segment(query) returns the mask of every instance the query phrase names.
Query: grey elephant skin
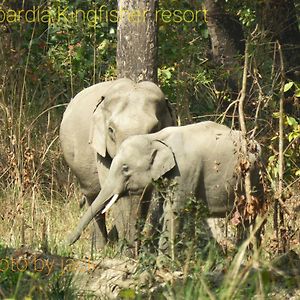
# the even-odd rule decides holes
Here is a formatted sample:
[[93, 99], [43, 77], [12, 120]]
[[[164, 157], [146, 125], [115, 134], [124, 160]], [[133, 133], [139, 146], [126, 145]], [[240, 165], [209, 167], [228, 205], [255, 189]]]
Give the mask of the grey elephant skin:
[[[176, 233], [180, 232], [180, 223], [173, 215], [178, 215], [192, 194], [196, 199], [206, 205], [211, 218], [224, 217], [233, 210], [236, 189], [241, 194], [243, 190], [241, 177], [237, 172], [239, 161], [242, 138], [241, 132], [232, 130], [225, 126], [209, 121], [180, 127], [170, 127], [153, 134], [139, 135], [128, 138], [121, 146], [118, 153], [112, 163], [106, 182], [97, 198], [90, 208], [86, 211], [77, 227], [69, 237], [69, 244], [74, 243], [95, 215], [95, 212], [105, 211], [117, 201], [118, 197], [125, 193], [142, 194], [145, 187], [162, 177], [176, 181], [174, 198], [164, 203], [164, 213], [162, 229], [162, 234], [159, 241], [159, 249], [165, 250], [169, 244], [168, 240], [174, 241]], [[253, 196], [261, 197], [263, 188], [259, 182], [259, 170], [257, 166], [260, 154], [260, 146], [254, 141], [253, 151], [249, 153], [249, 157]], [[171, 220], [173, 229], [171, 231]]]
[[[99, 83], [83, 90], [71, 100], [64, 114], [60, 129], [60, 140], [65, 159], [78, 180], [82, 191], [89, 205], [94, 201], [106, 179], [112, 160], [115, 156], [122, 142], [132, 135], [152, 133], [174, 124], [170, 109], [163, 93], [158, 86], [151, 82], [145, 82], [135, 83], [128, 79], [118, 79], [118, 80]], [[138, 218], [137, 211], [133, 206], [135, 202], [121, 197], [114, 209], [113, 214], [119, 237], [134, 241], [136, 219]], [[97, 234], [97, 243], [101, 248], [107, 243], [107, 233], [104, 214], [93, 214], [96, 220], [95, 227]]]

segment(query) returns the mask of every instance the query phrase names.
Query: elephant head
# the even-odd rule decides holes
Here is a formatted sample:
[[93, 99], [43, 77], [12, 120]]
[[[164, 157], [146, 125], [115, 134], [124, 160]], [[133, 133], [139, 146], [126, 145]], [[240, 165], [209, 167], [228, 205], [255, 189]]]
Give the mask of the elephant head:
[[91, 129], [90, 142], [96, 152], [104, 158], [107, 154], [112, 158], [115, 156], [122, 142], [131, 135], [151, 133], [158, 131], [163, 128], [174, 124], [168, 104], [162, 91], [152, 82], [147, 82], [135, 83], [128, 79], [119, 79], [114, 82], [103, 94], [94, 112]]
[[73, 244], [80, 236], [82, 232], [99, 211], [103, 213], [107, 211], [110, 206], [117, 201], [118, 197], [128, 194], [142, 194], [144, 189], [152, 182], [159, 178], [175, 167], [176, 164], [173, 152], [164, 142], [151, 138], [151, 135], [141, 135], [128, 138], [121, 146], [117, 155], [113, 160], [107, 179], [100, 193], [81, 219], [79, 224], [76, 229], [71, 235], [68, 240], [68, 244]]

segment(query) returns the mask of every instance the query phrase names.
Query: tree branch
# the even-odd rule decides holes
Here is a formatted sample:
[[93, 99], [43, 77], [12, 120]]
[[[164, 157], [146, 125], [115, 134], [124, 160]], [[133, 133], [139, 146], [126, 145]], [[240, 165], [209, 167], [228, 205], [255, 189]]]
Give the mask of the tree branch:
[[[246, 136], [247, 134], [247, 130], [245, 120], [244, 109], [244, 105], [246, 96], [247, 86], [247, 79], [249, 59], [249, 43], [250, 42], [246, 41], [245, 50], [244, 67], [243, 72], [242, 87], [238, 100], [239, 104], [238, 108], [239, 114], [239, 121], [243, 139], [242, 140], [242, 156], [243, 158], [242, 163], [246, 163], [249, 161], [247, 145], [247, 140]], [[250, 172], [250, 168], [247, 168], [245, 174], [244, 182], [245, 186], [246, 206], [250, 204], [252, 199], [251, 198], [251, 187]]]
[[285, 75], [284, 66], [283, 55], [281, 45], [278, 41], [277, 41], [279, 53], [280, 61], [281, 80], [280, 95], [279, 121], [279, 147], [278, 168], [278, 200], [280, 204], [284, 206], [283, 195], [283, 183], [284, 163], [284, 131], [283, 127], [284, 117], [284, 109], [283, 105], [284, 101], [284, 97]]

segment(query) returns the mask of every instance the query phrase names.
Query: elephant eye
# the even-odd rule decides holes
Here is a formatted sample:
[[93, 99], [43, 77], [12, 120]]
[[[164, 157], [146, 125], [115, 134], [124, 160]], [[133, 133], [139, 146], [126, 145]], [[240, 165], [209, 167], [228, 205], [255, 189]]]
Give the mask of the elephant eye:
[[122, 166], [122, 171], [123, 173], [127, 173], [129, 170], [129, 169], [128, 165], [124, 164]]
[[113, 135], [114, 131], [112, 127], [108, 127], [108, 131], [111, 135], [112, 133]]
[[110, 137], [113, 141], [115, 141], [115, 137], [114, 130], [110, 125], [108, 128], [108, 133]]

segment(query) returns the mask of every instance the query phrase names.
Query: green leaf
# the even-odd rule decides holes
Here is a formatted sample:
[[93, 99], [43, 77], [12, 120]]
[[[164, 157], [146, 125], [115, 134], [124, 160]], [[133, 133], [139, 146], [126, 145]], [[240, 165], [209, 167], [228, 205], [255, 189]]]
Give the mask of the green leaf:
[[269, 157], [268, 160], [271, 164], [274, 160], [275, 162], [276, 157], [277, 156], [273, 155]]
[[286, 119], [289, 126], [293, 126], [293, 127], [298, 125], [298, 123], [295, 118], [287, 116]]
[[300, 89], [297, 89], [295, 92], [295, 97], [296, 97], [300, 98]]
[[167, 70], [164, 72], [167, 78], [170, 79], [172, 75], [170, 71], [168, 70]]
[[284, 92], [286, 92], [291, 89], [294, 84], [294, 82], [288, 82], [290, 83], [286, 83], [284, 87]]
[[271, 141], [273, 141], [277, 139], [278, 137], [279, 136], [275, 136], [271, 138]]
[[125, 289], [121, 291], [120, 290], [120, 294], [119, 292], [118, 298], [122, 299], [126, 299], [128, 300], [132, 299], [136, 299], [136, 295], [134, 290], [132, 289]]
[[201, 34], [203, 38], [207, 39], [209, 37], [209, 33], [207, 28], [203, 28], [201, 31]]
[[288, 136], [288, 141], [291, 142], [292, 140], [296, 140], [300, 135], [300, 133], [296, 131], [291, 132]]

